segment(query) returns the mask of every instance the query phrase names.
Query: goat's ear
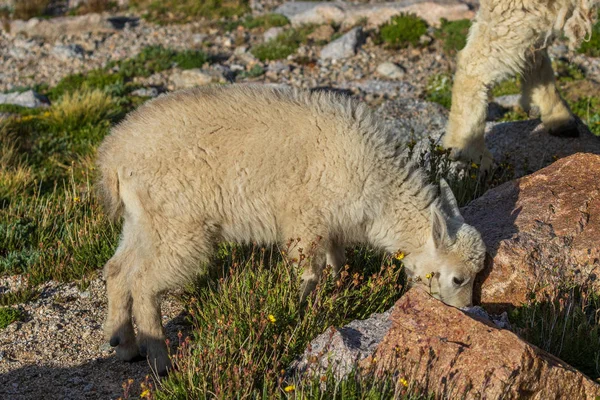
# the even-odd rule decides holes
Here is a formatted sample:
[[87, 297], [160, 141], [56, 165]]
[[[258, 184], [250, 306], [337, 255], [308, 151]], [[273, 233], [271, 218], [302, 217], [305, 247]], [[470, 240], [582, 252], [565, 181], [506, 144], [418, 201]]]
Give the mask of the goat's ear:
[[440, 191], [442, 207], [444, 212], [446, 212], [449, 217], [454, 218], [461, 222], [465, 222], [460, 212], [457, 201], [450, 187], [446, 181], [442, 178], [440, 181]]
[[431, 232], [433, 243], [436, 249], [442, 249], [448, 237], [448, 230], [446, 218], [436, 205], [431, 205], [430, 209], [431, 211]]

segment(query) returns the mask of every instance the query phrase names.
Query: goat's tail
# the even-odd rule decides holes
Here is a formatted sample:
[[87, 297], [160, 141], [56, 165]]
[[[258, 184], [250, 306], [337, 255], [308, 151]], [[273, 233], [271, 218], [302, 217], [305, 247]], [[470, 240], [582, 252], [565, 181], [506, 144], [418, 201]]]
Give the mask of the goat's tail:
[[119, 183], [119, 178], [117, 169], [112, 167], [111, 165], [104, 156], [104, 149], [101, 147], [98, 152], [99, 156], [98, 167], [100, 174], [97, 184], [97, 191], [106, 213], [110, 220], [115, 222], [122, 216], [124, 209], [124, 204], [120, 196]]

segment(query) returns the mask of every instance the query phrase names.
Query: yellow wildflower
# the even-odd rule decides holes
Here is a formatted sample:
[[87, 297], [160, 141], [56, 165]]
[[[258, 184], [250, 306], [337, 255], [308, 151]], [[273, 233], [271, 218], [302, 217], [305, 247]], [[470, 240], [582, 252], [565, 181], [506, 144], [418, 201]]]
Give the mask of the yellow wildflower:
[[427, 279], [431, 279], [433, 276], [433, 274], [431, 273], [429, 273], [425, 275], [426, 280]]
[[402, 252], [398, 252], [395, 257], [398, 260], [403, 260], [405, 258], [405, 254]]
[[471, 177], [471, 179], [476, 179], [476, 175], [474, 174], [472, 174]]
[[400, 378], [399, 382], [405, 387], [408, 387], [408, 381], [404, 378]]
[[269, 316], [268, 314], [268, 319], [271, 323], [275, 323], [276, 321], [276, 319], [274, 315], [270, 314]]
[[151, 394], [149, 389], [145, 389], [140, 395], [141, 398], [149, 398]]
[[80, 203], [81, 201], [80, 197], [74, 197], [73, 201], [76, 203]]
[[476, 169], [478, 169], [479, 166], [475, 163], [473, 162], [472, 161], [471, 168]]
[[289, 385], [284, 388], [284, 391], [290, 393], [288, 392], [293, 392], [295, 390], [295, 386], [293, 385]]

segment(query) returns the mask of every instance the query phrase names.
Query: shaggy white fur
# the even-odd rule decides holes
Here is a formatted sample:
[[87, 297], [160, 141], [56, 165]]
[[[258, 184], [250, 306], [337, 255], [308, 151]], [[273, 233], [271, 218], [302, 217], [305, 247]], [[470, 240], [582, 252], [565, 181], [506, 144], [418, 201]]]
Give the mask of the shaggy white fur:
[[556, 32], [563, 32], [569, 40], [570, 46], [575, 47], [591, 35], [595, 12], [594, 8], [600, 0], [482, 0], [478, 13], [470, 30], [466, 46], [459, 54], [452, 95], [452, 105], [446, 134], [443, 141], [444, 147], [453, 148], [453, 158], [482, 163], [483, 168], [489, 167], [493, 160], [484, 143], [485, 122], [487, 111], [488, 91], [495, 83], [514, 75], [522, 75], [523, 81], [521, 103], [527, 113], [532, 105], [539, 107], [542, 122], [550, 133], [570, 136], [577, 135], [577, 124], [566, 104], [560, 97], [555, 85], [554, 74], [546, 49], [549, 40]]
[[[462, 220], [453, 194], [444, 181], [440, 197], [421, 170], [401, 157], [394, 136], [377, 123], [366, 107], [349, 99], [329, 94], [234, 85], [230, 87], [193, 89], [157, 98], [132, 113], [105, 140], [98, 150], [98, 163], [101, 174], [100, 188], [107, 211], [113, 218], [124, 217], [122, 238], [115, 254], [105, 265], [109, 306], [105, 328], [107, 337], [121, 359], [127, 360], [145, 353], [161, 375], [170, 367], [161, 324], [159, 304], [160, 293], [186, 282], [208, 263], [216, 244], [221, 241], [238, 242], [281, 243], [293, 238], [301, 238], [301, 245], [293, 249], [290, 259], [300, 259], [299, 247], [312, 248], [312, 254], [303, 274], [302, 299], [314, 288], [325, 264], [331, 264], [336, 271], [344, 264], [344, 246], [355, 243], [365, 243], [389, 252], [404, 251], [408, 276], [423, 276], [433, 272], [431, 288], [437, 297], [452, 305], [463, 306], [471, 304], [473, 279], [483, 265], [485, 247], [478, 232]], [[132, 312], [139, 330], [137, 345], [132, 324]]]

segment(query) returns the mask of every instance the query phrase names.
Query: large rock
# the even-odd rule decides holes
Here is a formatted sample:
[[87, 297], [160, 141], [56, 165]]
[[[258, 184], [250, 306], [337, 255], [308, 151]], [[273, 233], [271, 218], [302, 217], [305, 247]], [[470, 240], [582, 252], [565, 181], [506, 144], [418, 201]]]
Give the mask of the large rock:
[[435, 393], [436, 398], [489, 399], [505, 398], [550, 399], [595, 399], [600, 393], [600, 386], [561, 360], [526, 342], [510, 331], [497, 328], [488, 322], [474, 318], [458, 309], [446, 305], [436, 300], [420, 289], [412, 289], [397, 302], [390, 317], [392, 325], [374, 355], [362, 360], [359, 365], [368, 370], [374, 369], [375, 374], [390, 374], [398, 378], [404, 378], [410, 384], [426, 392]]
[[481, 233], [489, 255], [484, 272], [480, 275], [481, 287], [475, 291], [476, 301], [480, 301], [487, 309], [499, 311], [524, 303], [532, 292], [556, 285], [566, 280], [595, 280], [600, 262], [600, 156], [581, 153], [563, 159], [531, 175], [504, 184], [491, 190], [461, 210], [466, 222], [477, 228]]
[[29, 37], [41, 37], [47, 39], [55, 39], [67, 35], [91, 32], [89, 33], [111, 32], [123, 28], [126, 24], [130, 24], [134, 25], [138, 23], [138, 19], [125, 17], [107, 17], [96, 13], [86, 14], [87, 15], [62, 17], [47, 19], [43, 19], [33, 18], [27, 21], [19, 20], [10, 21], [9, 31], [11, 35], [23, 34]]
[[362, 28], [356, 27], [346, 33], [342, 36], [323, 47], [320, 53], [321, 60], [327, 60], [325, 59], [334, 60], [347, 58], [356, 54], [356, 52], [362, 41]]
[[8, 104], [15, 105], [23, 107], [31, 108], [35, 108], [49, 105], [49, 101], [47, 97], [40, 94], [32, 90], [29, 90], [24, 92], [18, 93], [20, 92], [6, 93], [7, 94], [0, 93], [0, 104]]
[[459, 1], [449, 0], [402, 0], [397, 2], [362, 5], [358, 5], [341, 2], [316, 2], [310, 1], [288, 2], [279, 7], [274, 11], [288, 17], [293, 25], [312, 24], [338, 23], [345, 27], [354, 26], [366, 20], [368, 28], [373, 28], [388, 22], [391, 17], [403, 13], [413, 13], [427, 21], [430, 25], [438, 26], [441, 18], [454, 20], [473, 17], [474, 13], [467, 4]]
[[582, 122], [579, 126], [579, 137], [559, 137], [548, 134], [539, 119], [505, 123], [487, 123], [485, 142], [497, 162], [507, 162], [513, 165], [516, 177], [520, 177], [538, 170], [552, 163], [557, 159], [581, 152], [600, 154], [600, 138], [593, 135]]

